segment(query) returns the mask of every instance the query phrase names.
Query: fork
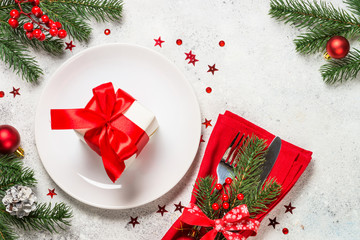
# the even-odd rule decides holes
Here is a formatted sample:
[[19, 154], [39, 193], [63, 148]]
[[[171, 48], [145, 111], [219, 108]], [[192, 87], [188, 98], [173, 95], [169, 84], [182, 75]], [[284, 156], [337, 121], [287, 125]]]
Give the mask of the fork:
[[223, 184], [225, 183], [225, 179], [233, 174], [233, 168], [236, 167], [237, 161], [235, 161], [235, 157], [238, 153], [237, 149], [239, 148], [240, 143], [242, 143], [242, 145], [245, 145], [247, 141], [248, 137], [244, 138], [245, 134], [242, 134], [240, 138], [240, 133], [239, 131], [225, 152], [221, 160], [218, 165], [217, 169], [218, 183]]

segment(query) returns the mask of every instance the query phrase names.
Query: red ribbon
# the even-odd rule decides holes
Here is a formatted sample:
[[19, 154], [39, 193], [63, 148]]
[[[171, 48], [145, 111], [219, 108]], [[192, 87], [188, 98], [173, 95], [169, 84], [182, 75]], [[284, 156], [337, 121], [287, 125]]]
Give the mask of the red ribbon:
[[52, 129], [89, 129], [85, 134], [84, 138], [87, 144], [96, 152], [101, 156], [106, 171], [110, 179], [114, 182], [120, 177], [125, 168], [124, 161], [135, 154], [139, 154], [148, 141], [149, 138], [145, 131], [138, 126], [123, 115], [131, 106], [135, 99], [125, 92], [120, 89], [115, 93], [112, 83], [105, 83], [93, 89], [93, 96], [84, 109], [51, 109], [51, 125]]
[[199, 207], [192, 203], [191, 202], [189, 207], [185, 209], [181, 217], [181, 221], [186, 223], [192, 225], [207, 227], [212, 227], [213, 229], [206, 233], [200, 240], [213, 240], [216, 236], [219, 231], [224, 235], [226, 239], [231, 240], [243, 240], [247, 239], [246, 235], [242, 235], [247, 232], [250, 232], [250, 235], [255, 236], [259, 227], [260, 222], [254, 219], [250, 219], [248, 209], [246, 205], [240, 205], [234, 208], [230, 211], [221, 219], [211, 220], [203, 213]]

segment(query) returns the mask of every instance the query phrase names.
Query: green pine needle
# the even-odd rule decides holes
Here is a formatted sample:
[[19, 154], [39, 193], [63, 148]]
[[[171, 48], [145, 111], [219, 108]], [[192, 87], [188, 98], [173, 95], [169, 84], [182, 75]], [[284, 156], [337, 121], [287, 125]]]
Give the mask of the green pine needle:
[[358, 49], [354, 49], [354, 51], [349, 52], [348, 56], [342, 59], [331, 59], [327, 64], [323, 65], [320, 69], [321, 74], [323, 78], [326, 83], [333, 84], [337, 82], [342, 82], [347, 80], [354, 79], [358, 74], [360, 70], [360, 52]]
[[[1, 218], [0, 219], [0, 240], [14, 240], [18, 237], [14, 231], [9, 225], [9, 224], [4, 221], [3, 222]], [[0, 217], [1, 217], [1, 211], [0, 213]]]
[[344, 4], [345, 2], [354, 14], [360, 16], [360, 1], [358, 0], [344, 0]]

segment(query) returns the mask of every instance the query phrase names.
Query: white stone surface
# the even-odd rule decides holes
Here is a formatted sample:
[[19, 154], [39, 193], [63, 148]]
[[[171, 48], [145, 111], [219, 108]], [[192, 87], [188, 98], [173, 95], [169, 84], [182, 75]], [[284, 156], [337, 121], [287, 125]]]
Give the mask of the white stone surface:
[[[305, 56], [296, 53], [292, 40], [300, 33], [294, 27], [278, 22], [268, 16], [269, 2], [264, 0], [233, 1], [199, 0], [173, 1], [163, 0], [125, 1], [123, 19], [120, 23], [92, 24], [94, 28], [91, 41], [87, 44], [75, 41], [76, 47], [61, 58], [51, 57], [42, 52], [36, 53], [38, 61], [46, 73], [37, 85], [24, 82], [1, 62], [0, 67], [0, 89], [6, 93], [6, 97], [0, 99], [0, 124], [12, 124], [21, 132], [22, 145], [26, 151], [25, 164], [34, 169], [39, 182], [36, 191], [40, 201], [63, 201], [71, 205], [74, 213], [72, 225], [67, 231], [52, 235], [42, 232], [19, 233], [21, 239], [93, 240], [98, 239], [137, 240], [159, 240], [180, 214], [174, 211], [174, 203], [188, 203], [193, 185], [206, 144], [201, 144], [195, 161], [182, 181], [168, 193], [155, 201], [139, 208], [119, 211], [102, 210], [87, 206], [73, 199], [56, 186], [44, 169], [37, 153], [34, 137], [34, 117], [39, 97], [49, 77], [67, 58], [91, 46], [112, 42], [133, 43], [154, 49], [175, 63], [192, 85], [199, 99], [203, 118], [212, 119], [213, 125], [219, 113], [230, 110], [295, 144], [314, 152], [313, 159], [308, 168], [293, 189], [268, 217], [277, 217], [279, 224], [275, 230], [267, 226], [268, 218], [264, 220], [257, 237], [251, 239], [287, 239], [291, 240], [316, 239], [348, 240], [359, 239], [360, 233], [359, 151], [360, 147], [358, 136], [360, 132], [360, 78], [334, 87], [324, 84], [318, 70], [324, 62], [321, 54]], [[186, 63], [184, 52], [193, 51], [199, 60], [195, 67]], [[294, 214], [285, 213], [283, 205], [291, 202], [295, 207]], [[20, 87], [21, 96], [14, 98], [9, 93], [13, 86]], [[140, 223], [135, 228], [127, 224], [131, 216], [137, 216]], [[162, 217], [157, 212], [157, 204], [164, 205], [169, 212]], [[219, 71], [213, 76], [207, 72], [207, 65], [215, 64]], [[154, 47], [154, 39], [160, 36], [165, 41], [162, 48]], [[56, 188], [57, 195], [51, 200], [47, 195], [47, 188]], [[209, 138], [212, 128], [203, 128], [205, 142]], [[338, 6], [343, 6], [340, 0], [326, 0]], [[174, 41], [180, 37], [184, 44], [178, 47]], [[204, 91], [209, 85], [214, 90], [210, 95]], [[225, 40], [226, 44], [222, 49], [218, 45], [219, 40]], [[283, 235], [281, 231], [286, 226], [289, 230], [289, 235]], [[108, 37], [102, 32], [107, 28], [112, 30]]]

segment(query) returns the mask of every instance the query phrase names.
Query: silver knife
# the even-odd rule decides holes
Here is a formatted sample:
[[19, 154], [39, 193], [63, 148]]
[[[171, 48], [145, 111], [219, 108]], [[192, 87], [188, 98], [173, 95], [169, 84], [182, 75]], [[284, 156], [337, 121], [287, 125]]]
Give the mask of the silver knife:
[[263, 183], [259, 186], [261, 187], [267, 178], [273, 167], [275, 163], [281, 149], [281, 140], [279, 137], [275, 137], [269, 146], [267, 150], [267, 152], [265, 156], [265, 161], [263, 166], [263, 170], [260, 176], [260, 182]]

